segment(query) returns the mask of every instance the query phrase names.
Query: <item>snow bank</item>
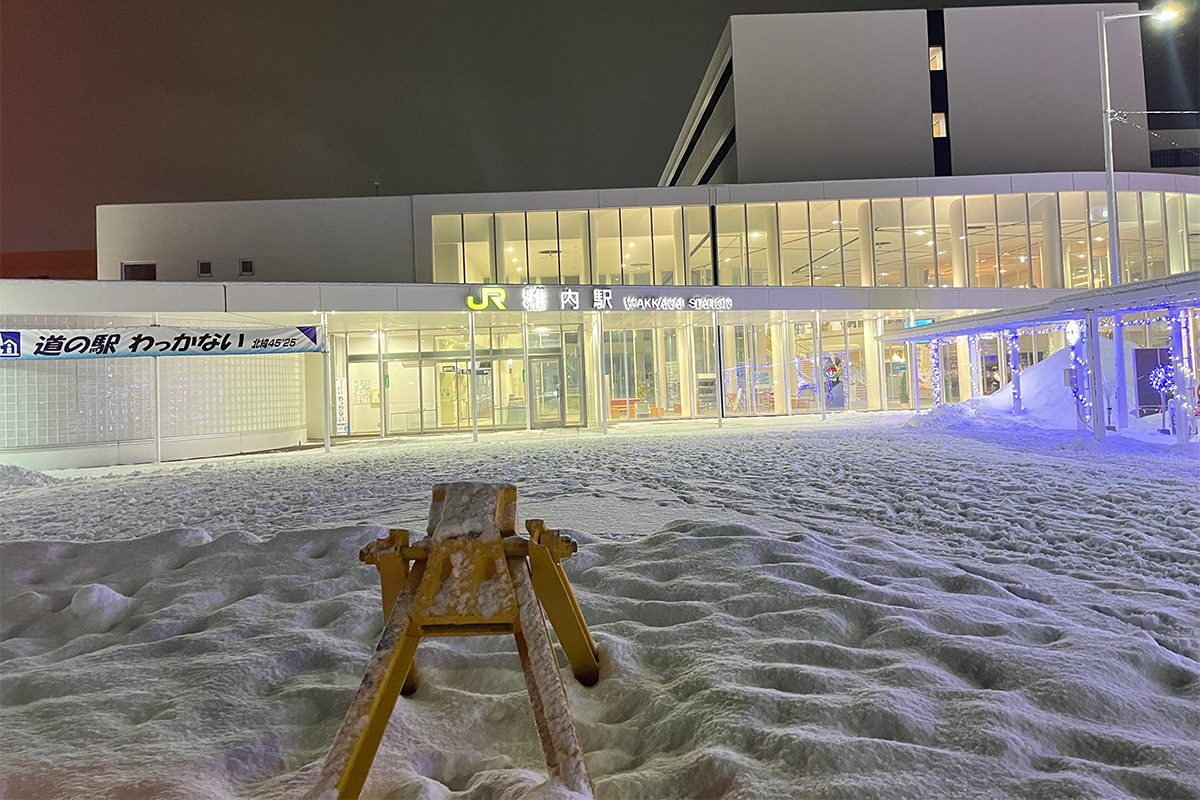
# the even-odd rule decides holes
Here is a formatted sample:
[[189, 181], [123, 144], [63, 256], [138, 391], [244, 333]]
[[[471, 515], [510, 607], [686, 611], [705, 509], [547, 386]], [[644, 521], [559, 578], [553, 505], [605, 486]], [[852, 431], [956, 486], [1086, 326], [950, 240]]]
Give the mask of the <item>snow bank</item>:
[[[5, 754], [2, 797], [292, 797], [309, 787], [363, 673], [382, 625], [376, 572], [357, 561], [357, 550], [394, 524], [423, 527], [432, 483], [460, 476], [519, 482], [522, 515], [578, 529], [579, 554], [564, 563], [603, 657], [600, 683], [582, 688], [559, 659], [597, 797], [1185, 797], [1200, 790], [1200, 464], [1143, 452], [1098, 455], [1057, 448], [1072, 436], [999, 427], [996, 440], [969, 438], [932, 427], [911, 431], [899, 415], [696, 434], [544, 439], [515, 445], [395, 444], [332, 454], [289, 454], [98, 474], [0, 493], [3, 679], [0, 683], [0, 744]], [[422, 688], [398, 704], [363, 797], [479, 798], [560, 797], [562, 788], [549, 783], [512, 638], [426, 639], [417, 654]]]
[[7, 464], [0, 464], [0, 489], [7, 489], [30, 486], [45, 486], [58, 482], [54, 477], [15, 465]]

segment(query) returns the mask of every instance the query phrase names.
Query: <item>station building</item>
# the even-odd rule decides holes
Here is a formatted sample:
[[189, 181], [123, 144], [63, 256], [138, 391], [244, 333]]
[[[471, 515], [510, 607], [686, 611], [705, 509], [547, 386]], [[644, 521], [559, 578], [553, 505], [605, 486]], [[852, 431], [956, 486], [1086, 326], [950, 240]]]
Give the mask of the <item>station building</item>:
[[[1117, 214], [1107, 209], [1100, 130], [1096, 9], [1136, 9], [1133, 4], [734, 17], [723, 36], [657, 188], [104, 206], [97, 208], [98, 282], [0, 282], [0, 329], [62, 330], [132, 326], [321, 326], [329, 354], [215, 355], [44, 361], [0, 358], [0, 460], [44, 468], [152, 460], [158, 438], [165, 459], [284, 448], [323, 438], [326, 417], [335, 438], [551, 428], [602, 428], [626, 422], [910, 409], [933, 401], [931, 344], [897, 341], [896, 332], [969, 313], [1020, 308], [1109, 284], [1108, 238], [1119, 238], [1121, 284], [1200, 270], [1200, 177], [1150, 170], [1144, 133], [1118, 139]], [[939, 344], [940, 398], [950, 402], [999, 388], [1018, 361], [1032, 364], [1065, 345], [1060, 330], [1019, 331], [1016, 351], [986, 336]], [[1137, 24], [1111, 42], [1127, 107], [1145, 109]], [[1030, 83], [1028, 61], [1048, 42], [1064, 80]], [[1150, 316], [1126, 334], [1128, 346], [1154, 348], [1168, 335]], [[1005, 63], [985, 30], [1022, 42]], [[860, 91], [875, 85], [904, 108], [878, 105]], [[1088, 124], [1079, 123], [1076, 106], [1089, 108]], [[867, 64], [845, 71], [861, 51]]]

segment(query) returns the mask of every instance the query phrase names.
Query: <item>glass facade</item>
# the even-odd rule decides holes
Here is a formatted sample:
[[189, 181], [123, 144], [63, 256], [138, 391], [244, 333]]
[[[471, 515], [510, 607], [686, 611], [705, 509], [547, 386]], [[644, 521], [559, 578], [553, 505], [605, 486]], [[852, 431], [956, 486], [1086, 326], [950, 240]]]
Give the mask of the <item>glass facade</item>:
[[582, 325], [516, 325], [481, 325], [476, 328], [473, 362], [468, 327], [455, 325], [399, 330], [380, 330], [329, 334], [334, 375], [332, 404], [337, 413], [337, 434], [368, 435], [470, 431], [477, 420], [472, 413], [472, 400], [480, 431], [536, 427], [577, 427], [587, 425]]
[[1108, 238], [1113, 227], [1118, 238], [1123, 283], [1200, 269], [1200, 195], [1164, 192], [1118, 192], [1119, 219], [1112, 226], [1104, 192], [1070, 192], [805, 201], [736, 204], [434, 215], [432, 221], [433, 280], [439, 283], [780, 286], [829, 286], [1033, 288], [1097, 288], [1109, 285]]
[[388, 435], [469, 432], [476, 423], [480, 431], [591, 426], [629, 421], [799, 415], [914, 408], [913, 391], [921, 391], [922, 402], [932, 402], [929, 350], [916, 348], [920, 389], [914, 389], [908, 345], [881, 344], [879, 336], [905, 328], [913, 320], [912, 313], [838, 312], [836, 319], [820, 312], [755, 311], [716, 316], [711, 312], [613, 313], [583, 312], [577, 324], [544, 324], [534, 321], [484, 325], [489, 317], [520, 320], [518, 315], [479, 313], [472, 361], [468, 328], [455, 313], [451, 324], [399, 330], [350, 331], [330, 335], [336, 435]]

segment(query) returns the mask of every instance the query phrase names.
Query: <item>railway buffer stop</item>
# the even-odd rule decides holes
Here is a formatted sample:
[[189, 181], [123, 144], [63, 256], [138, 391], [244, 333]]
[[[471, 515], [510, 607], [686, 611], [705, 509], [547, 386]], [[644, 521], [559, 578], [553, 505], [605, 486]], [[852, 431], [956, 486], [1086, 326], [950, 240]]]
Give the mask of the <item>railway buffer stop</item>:
[[399, 696], [416, 692], [418, 679], [413, 658], [423, 636], [514, 635], [550, 777], [570, 790], [591, 797], [592, 788], [545, 621], [549, 617], [578, 682], [589, 687], [599, 680], [599, 655], [560, 562], [576, 552], [577, 543], [536, 519], [527, 520], [528, 539], [517, 534], [517, 490], [509, 483], [452, 482], [434, 485], [426, 537], [412, 544], [408, 530], [396, 529], [362, 549], [359, 559], [378, 568], [386, 626], [360, 686], [337, 733], [310, 798], [358, 798]]

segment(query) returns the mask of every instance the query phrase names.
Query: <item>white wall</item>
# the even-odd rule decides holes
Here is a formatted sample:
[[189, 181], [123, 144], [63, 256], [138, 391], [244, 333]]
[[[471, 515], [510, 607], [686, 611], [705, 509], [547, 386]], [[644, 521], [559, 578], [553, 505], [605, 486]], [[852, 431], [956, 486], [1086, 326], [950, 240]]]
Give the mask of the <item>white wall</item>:
[[[945, 58], [949, 98], [949, 130], [954, 175], [1017, 172], [1104, 170], [1102, 103], [1096, 10], [1102, 9], [1111, 13], [1137, 11], [1136, 3], [1117, 3], [1101, 5], [1017, 6], [945, 9], [946, 35]], [[1135, 18], [1110, 22], [1107, 27], [1113, 104], [1115, 109], [1146, 110], [1139, 22]], [[1116, 169], [1145, 171], [1149, 169], [1147, 134], [1131, 126], [1117, 123], [1113, 126]], [[1132, 118], [1145, 127], [1145, 117]]]
[[926, 15], [923, 10], [834, 13], [734, 16], [732, 24], [738, 182], [746, 182], [905, 177], [934, 174]]
[[[348, 198], [97, 206], [97, 247], [98, 277], [102, 280], [120, 280], [122, 262], [156, 263], [158, 281], [197, 281], [197, 261], [213, 261], [213, 281], [276, 281], [401, 282], [414, 280], [411, 197], [358, 197]], [[240, 277], [238, 264], [241, 259], [254, 260], [254, 277]]]

